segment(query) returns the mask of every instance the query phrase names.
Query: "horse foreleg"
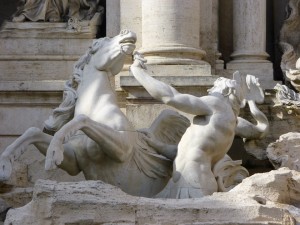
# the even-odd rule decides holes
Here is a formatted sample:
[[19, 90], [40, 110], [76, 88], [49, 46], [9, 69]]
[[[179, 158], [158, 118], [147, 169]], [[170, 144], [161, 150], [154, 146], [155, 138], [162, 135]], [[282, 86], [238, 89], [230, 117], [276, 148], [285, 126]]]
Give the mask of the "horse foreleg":
[[75, 117], [70, 121], [64, 125], [61, 129], [56, 132], [51, 141], [47, 150], [45, 165], [45, 169], [48, 170], [54, 169], [59, 165], [61, 164], [64, 158], [64, 149], [63, 144], [66, 136], [67, 136], [76, 131], [80, 130], [81, 126], [82, 126], [80, 117], [76, 116], [78, 117]]
[[[33, 127], [26, 130], [24, 134], [23, 134], [18, 138], [10, 145], [6, 148], [0, 157], [0, 181], [8, 180], [10, 178], [12, 170], [12, 162], [20, 157], [26, 150], [28, 146], [32, 144], [44, 155], [46, 155], [47, 150], [50, 143], [52, 139], [52, 136], [42, 132], [40, 129]], [[74, 175], [80, 172], [79, 167], [78, 169], [76, 158], [73, 151], [67, 143], [64, 147], [66, 151], [65, 152], [65, 156], [66, 160], [62, 163], [60, 167], [69, 173], [69, 174]]]
[[136, 142], [137, 135], [136, 131], [132, 130], [128, 130], [124, 131], [115, 130], [105, 125], [97, 123], [88, 118], [85, 119], [84, 125], [81, 129], [86, 135], [98, 144], [102, 152], [103, 152], [108, 156], [116, 161], [120, 162], [124, 162], [131, 154], [134, 146]]
[[65, 137], [76, 131], [81, 130], [90, 138], [94, 141], [100, 146], [101, 150], [109, 156], [117, 161], [124, 161], [132, 151], [134, 142], [135, 141], [134, 136], [135, 132], [129, 131], [121, 131], [115, 130], [103, 124], [98, 123], [92, 120], [88, 117], [84, 115], [78, 115], [72, 120], [66, 124], [54, 135], [53, 139], [50, 144], [47, 152], [45, 169], [50, 169], [54, 168], [62, 162], [63, 158], [63, 147], [62, 147]]
[[[12, 170], [12, 162], [17, 159], [24, 153], [28, 146], [28, 145], [33, 144], [37, 142], [50, 142], [51, 138], [51, 136], [43, 133], [40, 129], [33, 127], [32, 127], [28, 129], [18, 138], [10, 145], [6, 148], [0, 157], [0, 180], [7, 180], [10, 178]], [[46, 154], [47, 148], [37, 148], [39, 149], [41, 153]]]

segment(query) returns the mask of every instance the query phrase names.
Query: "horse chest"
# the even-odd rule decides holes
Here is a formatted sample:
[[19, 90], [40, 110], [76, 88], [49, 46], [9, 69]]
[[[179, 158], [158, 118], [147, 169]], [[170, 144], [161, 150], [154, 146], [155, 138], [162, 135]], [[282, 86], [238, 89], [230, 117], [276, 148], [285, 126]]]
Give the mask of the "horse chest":
[[116, 101], [113, 97], [113, 94], [108, 92], [108, 91], [104, 93], [103, 90], [88, 89], [84, 92], [82, 89], [83, 94], [79, 95], [76, 105], [75, 111], [75, 115], [84, 114], [89, 116], [93, 114], [100, 114], [98, 115], [105, 114], [108, 110], [110, 111], [112, 110], [112, 106], [116, 106]]

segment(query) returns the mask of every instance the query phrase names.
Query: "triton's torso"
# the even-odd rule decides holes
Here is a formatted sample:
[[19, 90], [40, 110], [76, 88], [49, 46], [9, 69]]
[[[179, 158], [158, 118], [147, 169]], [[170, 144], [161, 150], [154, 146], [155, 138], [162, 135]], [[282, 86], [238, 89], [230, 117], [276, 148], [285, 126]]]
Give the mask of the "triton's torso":
[[227, 99], [210, 96], [206, 98], [201, 98], [213, 111], [212, 115], [195, 116], [190, 127], [186, 131], [181, 140], [178, 147], [178, 153], [175, 161], [177, 170], [180, 170], [188, 162], [192, 161], [197, 162], [205, 153], [205, 157], [212, 162], [212, 165], [222, 158], [226, 154], [230, 147], [234, 138], [237, 121], [237, 117], [234, 112], [230, 103], [225, 101]]

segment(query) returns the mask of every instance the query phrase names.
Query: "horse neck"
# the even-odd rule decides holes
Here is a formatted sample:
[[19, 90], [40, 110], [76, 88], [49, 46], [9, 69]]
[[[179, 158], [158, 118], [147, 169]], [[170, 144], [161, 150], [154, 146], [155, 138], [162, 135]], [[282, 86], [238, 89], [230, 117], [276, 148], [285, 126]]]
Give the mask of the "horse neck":
[[112, 99], [116, 101], [115, 94], [114, 90], [112, 89], [109, 77], [109, 72], [105, 71], [100, 71], [95, 68], [90, 66], [86, 66], [83, 72], [83, 76], [82, 76], [80, 84], [78, 88], [78, 95], [89, 95], [89, 97], [98, 97], [98, 98], [103, 95], [110, 95]]
[[131, 130], [132, 126], [125, 115], [123, 113], [118, 106], [116, 97], [115, 92], [112, 88], [110, 82], [107, 72], [103, 71], [99, 71], [94, 68], [84, 69], [83, 77], [77, 90], [78, 97], [76, 103], [74, 116], [81, 114], [85, 115], [96, 122], [104, 124], [109, 127], [116, 130]]

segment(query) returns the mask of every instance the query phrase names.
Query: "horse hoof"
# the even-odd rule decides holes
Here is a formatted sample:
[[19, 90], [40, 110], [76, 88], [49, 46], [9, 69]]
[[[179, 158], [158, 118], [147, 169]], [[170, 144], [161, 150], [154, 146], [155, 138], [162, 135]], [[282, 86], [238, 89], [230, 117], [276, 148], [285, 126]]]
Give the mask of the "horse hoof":
[[52, 170], [57, 168], [57, 167], [53, 161], [52, 160], [48, 160], [46, 157], [45, 168], [45, 170]]
[[12, 165], [11, 161], [7, 158], [1, 157], [0, 160], [0, 181], [5, 181], [9, 180], [10, 177], [12, 172]]

